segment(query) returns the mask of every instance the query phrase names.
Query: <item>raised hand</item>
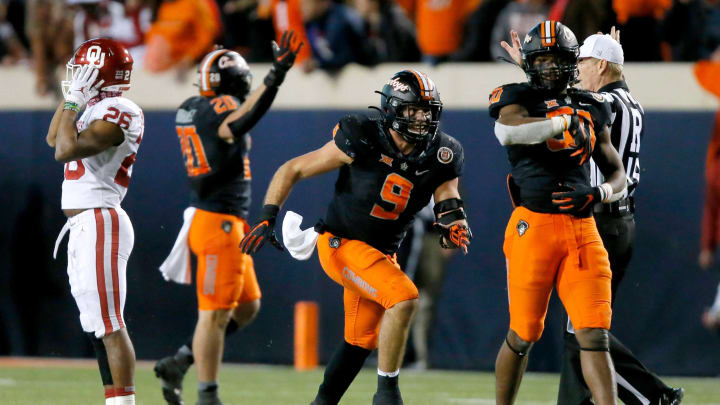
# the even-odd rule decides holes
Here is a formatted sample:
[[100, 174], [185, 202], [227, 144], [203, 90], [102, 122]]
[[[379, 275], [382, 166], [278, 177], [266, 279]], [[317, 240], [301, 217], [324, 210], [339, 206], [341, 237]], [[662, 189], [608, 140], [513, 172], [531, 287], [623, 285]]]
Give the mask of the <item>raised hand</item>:
[[294, 31], [285, 31], [282, 36], [279, 44], [274, 41], [272, 42], [273, 58], [273, 65], [270, 71], [263, 81], [268, 86], [279, 86], [284, 79], [285, 75], [293, 65], [296, 58], [304, 43], [300, 42], [293, 50], [292, 44], [292, 40], [294, 36]]
[[103, 79], [96, 83], [95, 82], [100, 71], [96, 67], [88, 65], [82, 65], [74, 74], [68, 90], [65, 96], [66, 102], [76, 104], [79, 109], [83, 108], [87, 102], [99, 93], [99, 89], [105, 81]]
[[501, 41], [500, 45], [505, 49], [508, 54], [516, 64], [522, 68], [522, 46], [516, 31], [512, 30], [510, 31], [512, 46], [505, 41]]

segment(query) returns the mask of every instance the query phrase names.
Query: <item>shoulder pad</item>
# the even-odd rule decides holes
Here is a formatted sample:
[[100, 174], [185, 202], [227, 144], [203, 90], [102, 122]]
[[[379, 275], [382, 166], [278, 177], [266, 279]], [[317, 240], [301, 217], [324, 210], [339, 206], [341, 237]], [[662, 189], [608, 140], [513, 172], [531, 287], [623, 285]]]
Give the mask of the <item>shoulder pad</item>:
[[495, 119], [499, 118], [499, 111], [505, 106], [515, 104], [523, 104], [527, 103], [529, 97], [533, 97], [534, 91], [528, 83], [514, 83], [501, 86], [494, 89], [489, 96], [489, 112], [491, 117]]
[[441, 131], [438, 135], [440, 139], [435, 154], [432, 158], [438, 161], [442, 167], [447, 167], [449, 173], [448, 180], [460, 176], [462, 173], [464, 165], [464, 151], [460, 142], [453, 137]]
[[599, 130], [611, 123], [612, 107], [612, 98], [609, 99], [602, 94], [588, 91], [576, 90], [572, 92], [573, 98], [578, 101], [578, 108], [589, 110], [595, 122], [596, 129]]
[[333, 131], [333, 137], [336, 145], [349, 156], [354, 159], [369, 152], [373, 148], [374, 140], [373, 138], [377, 136], [378, 129], [377, 122], [364, 115], [351, 114], [344, 117], [340, 120]]

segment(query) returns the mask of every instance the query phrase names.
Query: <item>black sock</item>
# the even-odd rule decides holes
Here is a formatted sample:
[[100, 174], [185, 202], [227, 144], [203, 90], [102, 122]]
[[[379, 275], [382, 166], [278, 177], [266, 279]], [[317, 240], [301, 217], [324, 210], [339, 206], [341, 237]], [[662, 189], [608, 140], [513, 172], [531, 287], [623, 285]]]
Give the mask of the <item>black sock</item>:
[[113, 386], [113, 381], [109, 365], [106, 349], [102, 339], [96, 338], [93, 332], [87, 334], [93, 346], [97, 359], [102, 382], [106, 386], [108, 385]]
[[319, 387], [318, 393], [316, 398], [318, 402], [333, 405], [337, 404], [361, 369], [364, 363], [371, 351], [348, 343], [343, 341], [342, 345], [333, 355], [325, 370], [323, 383]]
[[[193, 335], [190, 336], [183, 346], [179, 350], [174, 357], [182, 367], [188, 367], [194, 363], [194, 357], [192, 351], [192, 347]], [[226, 337], [237, 331], [239, 329], [239, 325], [235, 320], [231, 318], [226, 328], [225, 333]]]
[[378, 375], [378, 384], [377, 393], [399, 393], [399, 384], [398, 386], [399, 378], [399, 374], [393, 377]]

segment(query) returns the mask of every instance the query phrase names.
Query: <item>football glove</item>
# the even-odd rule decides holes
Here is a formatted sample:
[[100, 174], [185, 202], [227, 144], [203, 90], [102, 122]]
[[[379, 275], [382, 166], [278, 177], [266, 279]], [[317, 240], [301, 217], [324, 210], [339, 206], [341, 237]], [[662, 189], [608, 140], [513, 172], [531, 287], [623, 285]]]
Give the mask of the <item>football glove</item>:
[[569, 212], [571, 213], [580, 212], [587, 208], [590, 204], [603, 201], [603, 190], [599, 187], [594, 187], [583, 184], [563, 184], [564, 191], [552, 192], [552, 203], [562, 212]]
[[274, 227], [279, 210], [279, 206], [267, 204], [263, 208], [261, 216], [249, 232], [245, 235], [240, 244], [241, 251], [246, 254], [253, 254], [260, 250], [266, 241], [269, 240], [273, 246], [282, 251], [285, 249], [277, 238], [274, 229]]
[[437, 232], [441, 234], [439, 241], [441, 247], [447, 249], [462, 249], [465, 254], [467, 254], [470, 243], [470, 239], [472, 239], [472, 233], [469, 227], [465, 225], [459, 224], [445, 225], [438, 222], [434, 222], [433, 227]]
[[290, 31], [285, 31], [282, 35], [279, 46], [274, 40], [272, 43], [272, 49], [274, 58], [272, 67], [264, 79], [264, 83], [267, 87], [280, 86], [284, 79], [286, 74], [293, 65], [297, 55], [304, 44], [302, 41], [294, 50], [291, 45], [294, 31]]
[[87, 103], [91, 99], [99, 93], [99, 89], [105, 81], [103, 79], [96, 83], [95, 82], [99, 73], [98, 69], [89, 65], [84, 65], [76, 70], [74, 74], [68, 90], [65, 96], [65, 102], [77, 104], [78, 108], [82, 109]]

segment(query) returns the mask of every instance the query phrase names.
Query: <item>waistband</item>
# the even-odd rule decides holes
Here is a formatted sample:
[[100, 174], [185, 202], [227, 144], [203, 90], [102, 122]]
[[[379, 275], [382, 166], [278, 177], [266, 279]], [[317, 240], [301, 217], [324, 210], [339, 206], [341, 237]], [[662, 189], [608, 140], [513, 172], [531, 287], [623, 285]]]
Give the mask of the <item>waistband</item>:
[[592, 208], [595, 213], [622, 214], [634, 213], [635, 209], [634, 197], [628, 197], [612, 203], [601, 204], [597, 204]]

